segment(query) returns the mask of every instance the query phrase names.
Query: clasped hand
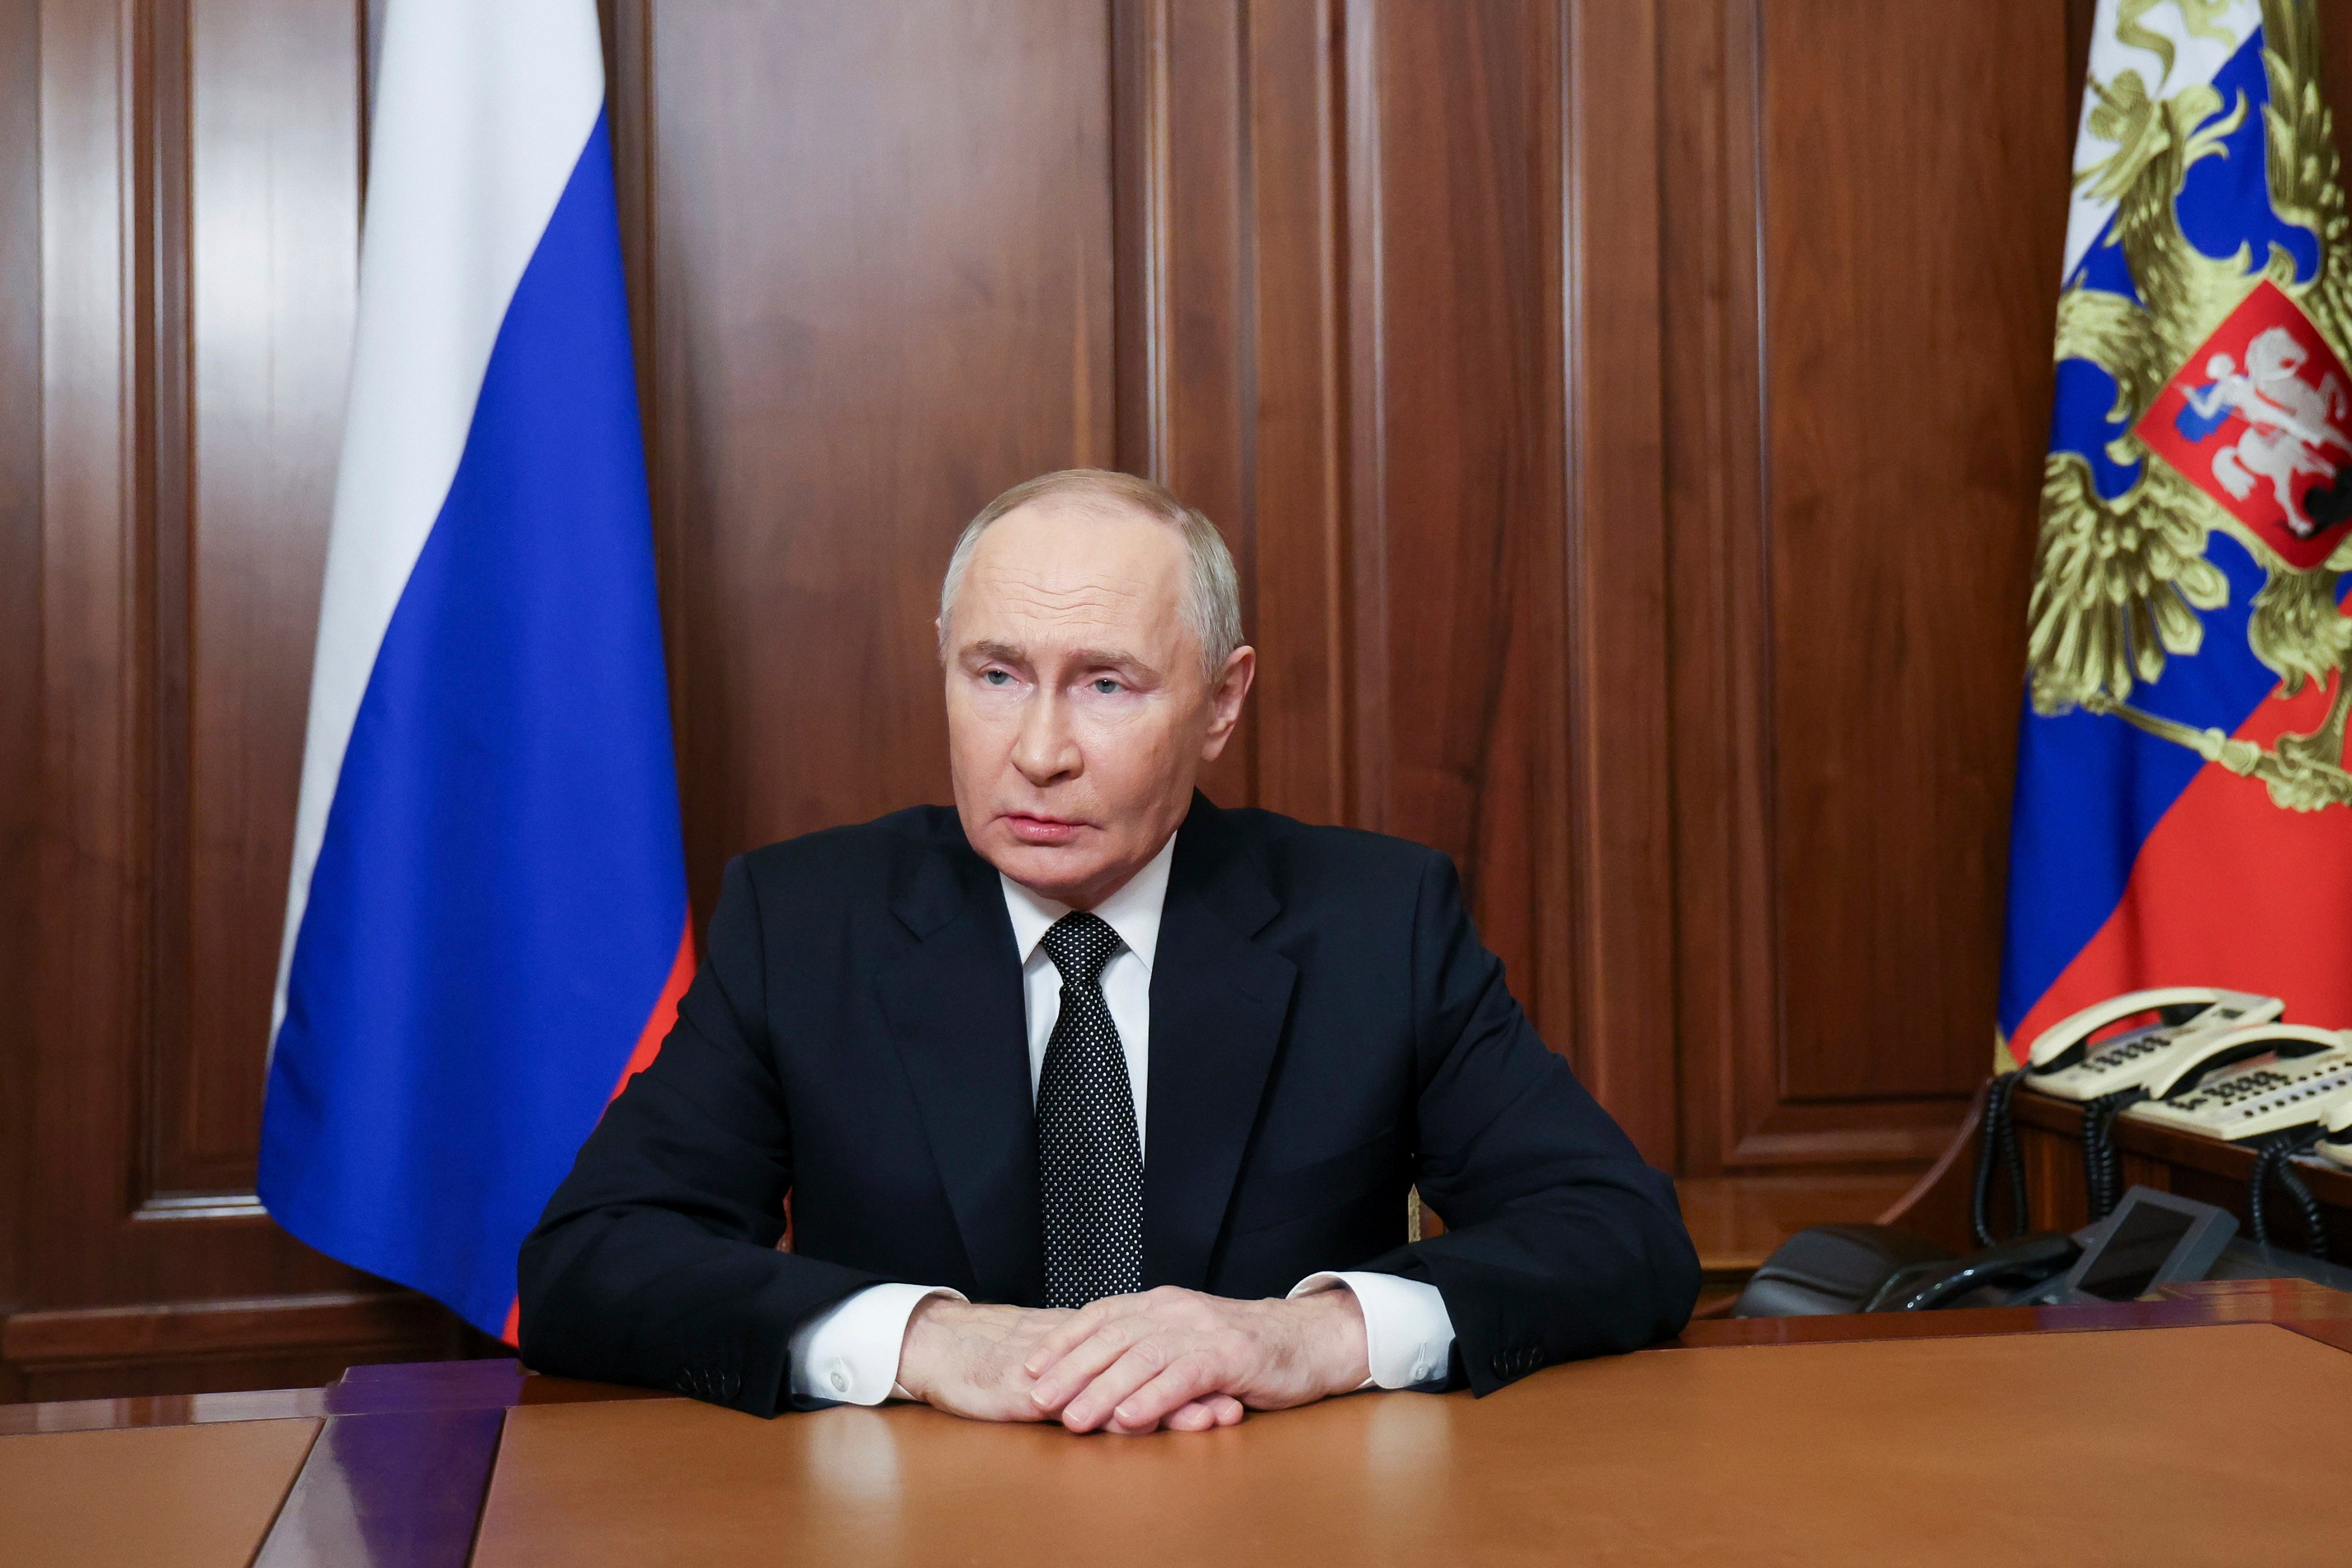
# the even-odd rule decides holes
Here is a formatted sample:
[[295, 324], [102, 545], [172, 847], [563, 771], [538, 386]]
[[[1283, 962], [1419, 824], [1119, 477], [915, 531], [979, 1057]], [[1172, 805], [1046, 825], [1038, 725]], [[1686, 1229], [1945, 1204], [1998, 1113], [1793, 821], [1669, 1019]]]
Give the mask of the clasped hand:
[[1364, 1320], [1352, 1292], [1339, 1288], [1290, 1300], [1237, 1300], [1167, 1287], [1138, 1294], [1104, 1298], [1076, 1312], [967, 1303], [933, 1297], [909, 1318], [898, 1383], [909, 1395], [960, 1415], [998, 1421], [1058, 1420], [1072, 1432], [1104, 1430], [1133, 1436], [1159, 1429], [1200, 1430], [1237, 1423], [1247, 1409], [1273, 1410], [1306, 1404], [1360, 1386], [1367, 1377]]

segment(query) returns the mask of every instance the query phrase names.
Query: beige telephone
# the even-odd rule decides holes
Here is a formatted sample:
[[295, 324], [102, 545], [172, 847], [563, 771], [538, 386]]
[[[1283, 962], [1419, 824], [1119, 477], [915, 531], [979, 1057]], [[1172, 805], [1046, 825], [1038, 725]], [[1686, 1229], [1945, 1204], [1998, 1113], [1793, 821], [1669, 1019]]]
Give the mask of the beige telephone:
[[2168, 1070], [2145, 1085], [2150, 1098], [2123, 1110], [2126, 1118], [2230, 1141], [2248, 1140], [2317, 1123], [2341, 1102], [2352, 1106], [2352, 1032], [2272, 1022], [2200, 1037], [2187, 1048], [2168, 1058]]
[[2323, 1131], [2312, 1152], [2338, 1167], [2352, 1171], [2352, 1097], [2347, 1097], [2326, 1113], [2323, 1120]]
[[[2125, 994], [2086, 1008], [2052, 1026], [2032, 1043], [2024, 1074], [2037, 1092], [2084, 1102], [2123, 1090], [2142, 1089], [2184, 1062], [2209, 1060], [2204, 1046], [2220, 1034], [2277, 1018], [2284, 1007], [2280, 998], [2201, 987], [2168, 987]], [[2158, 1020], [2094, 1040], [2100, 1031], [2134, 1016], [2154, 1012]]]

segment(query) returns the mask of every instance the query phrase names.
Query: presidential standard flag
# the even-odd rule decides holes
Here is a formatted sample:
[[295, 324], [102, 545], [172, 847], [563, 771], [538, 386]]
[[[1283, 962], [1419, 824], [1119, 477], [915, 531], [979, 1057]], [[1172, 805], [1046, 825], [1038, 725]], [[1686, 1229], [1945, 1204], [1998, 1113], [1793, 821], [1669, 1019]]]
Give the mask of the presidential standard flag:
[[482, 1330], [511, 1339], [518, 1247], [617, 1086], [659, 1046], [690, 969], [687, 903], [649, 521], [593, 0], [394, 0], [384, 24], [372, 137], [353, 373], [324, 585], [263, 1128], [258, 1191], [272, 1215], [299, 1239], [343, 1261], [438, 1297]]
[[2000, 1026], [2019, 1055], [2049, 1025], [2108, 994], [2151, 985], [2208, 984], [2279, 995], [2297, 1023], [2352, 1026], [2352, 777], [2345, 764], [2349, 622], [2340, 607], [2352, 547], [2352, 259], [2312, 5], [2287, 0], [2100, 0], [2079, 137], [2056, 338], [2056, 395], [2028, 637], [2028, 684], [2015, 799]]

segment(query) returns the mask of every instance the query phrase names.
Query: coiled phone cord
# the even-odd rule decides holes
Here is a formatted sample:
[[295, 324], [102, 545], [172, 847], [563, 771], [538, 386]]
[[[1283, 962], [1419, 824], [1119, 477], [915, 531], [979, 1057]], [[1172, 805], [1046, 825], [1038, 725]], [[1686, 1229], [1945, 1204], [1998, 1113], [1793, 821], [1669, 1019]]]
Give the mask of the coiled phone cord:
[[2326, 1261], [2331, 1250], [2325, 1213], [2315, 1197], [2289, 1163], [2290, 1157], [2313, 1146], [2325, 1130], [2315, 1126], [2273, 1136], [2257, 1153], [2248, 1192], [2248, 1210], [2251, 1232], [2256, 1243], [2268, 1244], [2270, 1237], [2265, 1210], [2267, 1187], [2273, 1177], [2293, 1200], [2301, 1220], [2308, 1255]]
[[2084, 1105], [2082, 1123], [2082, 1148], [2090, 1221], [2096, 1222], [2112, 1213], [2121, 1197], [2120, 1158], [2113, 1139], [2113, 1125], [2121, 1110], [2147, 1097], [2144, 1089], [2133, 1089], [2095, 1098]]
[[2013, 1220], [2013, 1236], [2024, 1236], [2030, 1226], [2021, 1152], [2016, 1138], [2010, 1098], [2025, 1075], [2015, 1070], [1997, 1075], [1989, 1086], [1979, 1132], [1979, 1147], [1971, 1197], [1971, 1226], [1979, 1247], [1990, 1247], [1997, 1243], [1990, 1225], [1990, 1202], [1996, 1160], [2000, 1162], [2008, 1175]]

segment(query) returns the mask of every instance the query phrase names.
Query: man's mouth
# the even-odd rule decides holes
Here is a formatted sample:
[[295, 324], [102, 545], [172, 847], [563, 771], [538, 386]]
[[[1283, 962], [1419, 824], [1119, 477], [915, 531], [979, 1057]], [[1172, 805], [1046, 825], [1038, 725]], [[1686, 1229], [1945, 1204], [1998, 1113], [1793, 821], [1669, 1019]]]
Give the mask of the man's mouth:
[[1046, 847], [1066, 845], [1075, 840], [1086, 825], [1081, 822], [1033, 813], [1016, 812], [1006, 814], [1003, 819], [1012, 834], [1018, 842], [1027, 845]]

